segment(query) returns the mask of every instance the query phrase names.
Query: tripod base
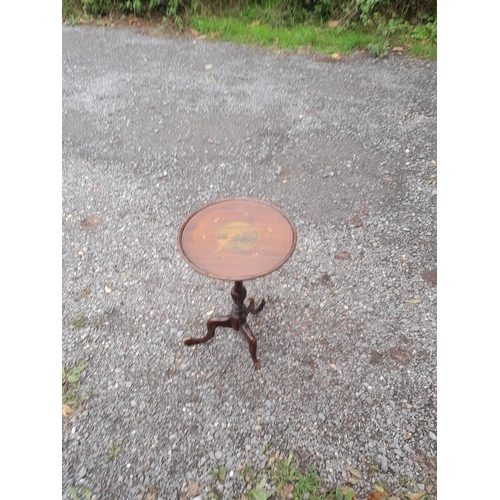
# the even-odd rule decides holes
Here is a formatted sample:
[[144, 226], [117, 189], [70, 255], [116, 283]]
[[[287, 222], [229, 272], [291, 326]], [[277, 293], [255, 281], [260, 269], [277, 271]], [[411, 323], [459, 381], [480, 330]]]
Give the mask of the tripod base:
[[257, 341], [246, 320], [248, 314], [256, 314], [262, 310], [265, 304], [265, 300], [261, 299], [256, 306], [254, 298], [249, 298], [245, 307], [246, 290], [242, 281], [235, 281], [234, 285], [231, 291], [231, 295], [233, 299], [233, 307], [230, 315], [213, 317], [207, 321], [207, 333], [204, 337], [198, 338], [190, 338], [183, 341], [187, 345], [193, 345], [206, 342], [214, 337], [216, 327], [229, 327], [242, 333], [248, 344], [251, 357], [256, 369], [259, 370], [260, 366], [256, 356], [257, 346]]

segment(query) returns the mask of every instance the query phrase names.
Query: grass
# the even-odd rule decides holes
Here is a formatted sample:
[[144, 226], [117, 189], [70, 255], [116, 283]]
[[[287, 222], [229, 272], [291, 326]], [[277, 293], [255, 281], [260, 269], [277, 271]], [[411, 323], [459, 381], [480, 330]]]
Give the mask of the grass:
[[216, 39], [246, 45], [255, 45], [290, 51], [310, 52], [328, 55], [335, 54], [349, 54], [357, 50], [367, 50], [377, 57], [385, 57], [392, 48], [402, 49], [412, 56], [435, 60], [437, 56], [437, 22], [415, 25], [402, 20], [377, 18], [363, 23], [331, 26], [327, 23], [311, 20], [298, 23], [285, 21], [275, 9], [252, 6], [237, 12], [228, 11], [216, 17], [206, 13], [190, 15], [186, 18], [187, 25], [208, 38]]
[[262, 24], [251, 27], [245, 20], [230, 18], [211, 18], [193, 18], [190, 23], [193, 28], [201, 33], [220, 40], [233, 42], [239, 44], [269, 46], [280, 49], [293, 51], [301, 49], [305, 49], [322, 54], [343, 53], [349, 53], [356, 49], [366, 46], [371, 42], [373, 37], [368, 32], [340, 29], [331, 29], [318, 26], [296, 26], [290, 29]]

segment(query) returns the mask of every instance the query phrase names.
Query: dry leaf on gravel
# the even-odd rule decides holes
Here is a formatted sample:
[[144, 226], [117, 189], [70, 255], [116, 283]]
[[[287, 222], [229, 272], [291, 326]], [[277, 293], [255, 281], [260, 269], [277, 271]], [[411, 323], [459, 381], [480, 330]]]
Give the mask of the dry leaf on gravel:
[[387, 493], [383, 491], [377, 491], [368, 495], [367, 500], [382, 500], [388, 497], [388, 493]]
[[72, 414], [72, 410], [71, 407], [65, 404], [63, 404], [62, 407], [62, 416], [64, 417], [68, 417]]
[[[345, 485], [342, 489], [342, 492], [343, 496], [346, 496], [351, 488], [346, 486]], [[356, 497], [355, 493], [352, 497], [352, 500], [357, 500]]]
[[150, 484], [147, 487], [146, 491], [146, 495], [144, 498], [144, 500], [157, 500], [158, 498], [158, 493], [157, 489], [154, 485]]
[[397, 362], [401, 364], [406, 364], [411, 360], [412, 356], [411, 352], [402, 348], [394, 347], [389, 350], [389, 352], [391, 357]]
[[282, 498], [286, 498], [293, 490], [294, 489], [294, 485], [290, 483], [288, 483], [282, 488], [281, 493]]
[[430, 269], [428, 270], [424, 270], [421, 274], [422, 279], [426, 282], [435, 285], [437, 285], [437, 270], [435, 269]]
[[194, 497], [198, 495], [200, 493], [200, 489], [198, 481], [193, 483], [189, 483], [188, 488], [188, 492], [189, 496]]
[[334, 259], [341, 260], [347, 260], [351, 257], [350, 256], [349, 252], [345, 251], [337, 253], [334, 255]]
[[346, 468], [352, 475], [358, 477], [356, 478], [361, 478], [361, 474], [358, 470], [351, 466], [347, 466]]
[[98, 217], [93, 216], [89, 215], [88, 217], [83, 220], [80, 224], [81, 228], [87, 231], [91, 231], [96, 229], [102, 222], [102, 220]]
[[420, 500], [424, 495], [425, 497], [426, 493], [425, 491], [420, 491], [422, 492], [413, 493], [409, 493], [405, 494], [405, 498], [406, 497], [410, 500]]

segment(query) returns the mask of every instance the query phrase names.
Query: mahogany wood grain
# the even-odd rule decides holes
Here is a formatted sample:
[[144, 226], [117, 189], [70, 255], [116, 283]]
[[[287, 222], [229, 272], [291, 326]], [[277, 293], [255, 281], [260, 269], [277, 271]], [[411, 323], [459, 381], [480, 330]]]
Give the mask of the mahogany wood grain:
[[295, 229], [290, 219], [278, 208], [262, 200], [238, 198], [218, 201], [204, 206], [190, 215], [179, 230], [178, 243], [182, 256], [196, 271], [217, 279], [233, 281], [242, 281], [257, 278], [273, 272], [285, 263], [294, 251], [297, 237]]

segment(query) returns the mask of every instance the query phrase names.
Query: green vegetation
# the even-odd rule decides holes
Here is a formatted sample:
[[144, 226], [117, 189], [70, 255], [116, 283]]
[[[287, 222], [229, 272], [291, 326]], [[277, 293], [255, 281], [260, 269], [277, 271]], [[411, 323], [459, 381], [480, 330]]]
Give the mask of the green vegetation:
[[385, 57], [391, 50], [429, 59], [437, 59], [437, 0], [62, 0], [63, 18], [69, 23], [75, 23], [81, 20], [92, 20], [100, 25], [113, 24], [99, 19], [104, 16], [115, 20], [127, 15], [141, 16], [145, 19], [159, 18], [163, 23], [174, 22], [178, 30], [241, 44], [266, 46], [281, 50], [288, 50], [332, 55], [337, 59], [339, 54], [348, 54], [356, 50], [367, 50], [377, 57]]
[[76, 329], [78, 329], [83, 328], [86, 324], [86, 320], [83, 314], [79, 314], [72, 322], [72, 326]]
[[266, 500], [270, 498], [286, 498], [291, 494], [294, 500], [302, 500], [305, 493], [309, 495], [309, 500], [351, 500], [354, 496], [354, 490], [338, 485], [335, 491], [326, 491], [322, 486], [322, 482], [313, 464], [305, 473], [301, 470], [297, 456], [291, 451], [286, 458], [281, 458], [280, 451], [273, 453], [265, 450], [267, 458], [267, 466], [266, 470], [258, 472], [251, 466], [247, 465], [241, 470], [241, 474], [248, 486], [247, 500]]
[[62, 410], [63, 416], [67, 417], [71, 416], [75, 409], [84, 399], [81, 392], [80, 383], [80, 377], [83, 370], [87, 367], [88, 363], [82, 361], [72, 368], [62, 368]]
[[[92, 494], [89, 488], [85, 486], [82, 487], [82, 492], [86, 500], [90, 500], [92, 496]], [[74, 500], [80, 500], [80, 498], [75, 487], [70, 487], [70, 493], [73, 499]]]
[[109, 448], [108, 451], [108, 458], [111, 460], [121, 453], [122, 449], [123, 448], [119, 445], [114, 443], [112, 443]]
[[[304, 496], [312, 500], [356, 500], [355, 491], [352, 486], [356, 485], [363, 477], [361, 472], [352, 466], [346, 466], [348, 476], [344, 484], [338, 484], [334, 487], [328, 487], [318, 474], [314, 465], [305, 470], [300, 464], [297, 456], [292, 452], [285, 456], [279, 451], [271, 451], [267, 445], [262, 449], [266, 457], [266, 467], [262, 470], [257, 470], [252, 466], [248, 464], [241, 468], [240, 473], [246, 484], [246, 500], [266, 500], [272, 498], [292, 498], [296, 500], [303, 500]], [[431, 496], [425, 491], [418, 491], [417, 485], [404, 481], [405, 488], [389, 494], [379, 480], [373, 485], [374, 492], [367, 497], [374, 499], [393, 498], [399, 500], [413, 499], [430, 500]], [[367, 480], [371, 481], [378, 471], [376, 464], [369, 467]], [[213, 471], [213, 477], [216, 481], [218, 468]], [[411, 486], [411, 490], [417, 493], [410, 493], [406, 486]]]

